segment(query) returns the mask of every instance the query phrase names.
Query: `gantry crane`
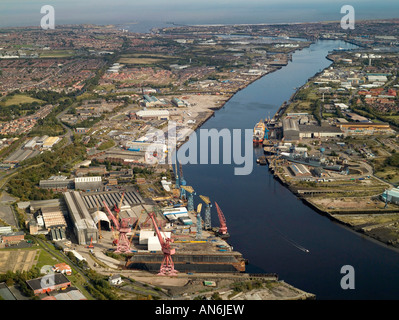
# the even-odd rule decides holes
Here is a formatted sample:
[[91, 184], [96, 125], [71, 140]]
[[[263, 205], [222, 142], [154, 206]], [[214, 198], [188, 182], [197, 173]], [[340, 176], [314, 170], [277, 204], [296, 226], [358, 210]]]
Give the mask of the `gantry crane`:
[[177, 159], [176, 157], [175, 168], [175, 172], [176, 186], [175, 184], [177, 190], [178, 189], [180, 188], [179, 174], [178, 171], [178, 164]]
[[175, 254], [175, 249], [172, 249], [170, 243], [174, 241], [173, 240], [169, 238], [165, 237], [165, 239], [163, 238], [155, 220], [155, 215], [153, 212], [149, 213], [147, 212], [153, 223], [158, 239], [159, 239], [164, 257], [158, 275], [176, 275], [178, 271], [174, 269], [174, 264], [172, 259], [172, 255]]
[[219, 235], [223, 238], [225, 238], [229, 237], [227, 230], [226, 220], [224, 215], [218, 204], [215, 201], [216, 208], [217, 210], [220, 223], [220, 226], [218, 231]]
[[116, 229], [119, 233], [119, 235], [117, 243], [117, 248], [115, 251], [116, 253], [125, 252], [129, 252], [130, 250], [130, 243], [127, 237], [127, 233], [131, 231], [131, 229], [129, 226], [129, 219], [127, 218], [121, 219], [120, 222], [115, 217], [107, 205], [105, 201], [103, 201], [103, 203], [108, 213], [108, 218], [111, 219]]
[[181, 188], [183, 190], [188, 194], [187, 199], [187, 207], [188, 211], [194, 211], [194, 195], [196, 195], [195, 191], [194, 191], [193, 187], [189, 186], [186, 186], [182, 185]]
[[180, 180], [180, 199], [186, 199], [186, 190], [182, 187], [185, 186], [186, 186], [186, 182], [184, 178], [183, 173], [182, 165], [179, 162], [179, 169], [180, 177], [179, 182]]
[[201, 195], [200, 194], [200, 198], [204, 201], [205, 205], [206, 203], [205, 212], [204, 229], [207, 230], [211, 229], [211, 209], [212, 205], [210, 200], [209, 197]]
[[199, 203], [197, 207], [197, 216], [196, 214], [197, 220], [197, 228], [196, 239], [201, 239], [202, 237], [202, 222], [201, 215], [202, 203]]

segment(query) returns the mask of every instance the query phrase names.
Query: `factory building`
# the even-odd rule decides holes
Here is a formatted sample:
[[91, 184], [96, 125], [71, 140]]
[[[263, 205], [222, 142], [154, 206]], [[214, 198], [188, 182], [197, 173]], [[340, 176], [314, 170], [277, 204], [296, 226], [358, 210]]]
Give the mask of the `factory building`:
[[136, 112], [137, 119], [143, 119], [148, 120], [152, 119], [163, 120], [169, 120], [169, 112], [166, 110], [143, 110]]
[[11, 244], [16, 244], [24, 240], [25, 234], [22, 230], [21, 232], [14, 232], [6, 234], [1, 235], [0, 238], [0, 243]]
[[47, 150], [52, 148], [60, 139], [59, 137], [49, 137], [45, 139], [42, 145], [42, 148]]
[[289, 167], [289, 168], [293, 175], [297, 177], [300, 176], [311, 176], [311, 174], [308, 168], [302, 164], [297, 163], [295, 164], [291, 164]]
[[299, 132], [299, 126], [298, 121], [297, 119], [289, 118], [288, 117], [283, 120], [283, 136], [285, 140], [298, 140], [300, 139]]
[[162, 102], [157, 99], [156, 97], [145, 94], [143, 97], [144, 98], [143, 103], [145, 106], [146, 107], [153, 107], [162, 105]]
[[335, 137], [342, 137], [343, 133], [339, 127], [338, 127], [327, 125], [320, 126], [316, 125], [299, 125], [299, 135], [300, 139], [307, 138], [314, 138]]
[[60, 175], [62, 176], [51, 176], [49, 179], [45, 180], [40, 180], [39, 185], [42, 188], [46, 189], [59, 190], [74, 189], [75, 184], [73, 179], [68, 179], [66, 178], [68, 177]]
[[[51, 240], [57, 241], [66, 239], [66, 232], [65, 232], [67, 224], [63, 214], [58, 207], [45, 207], [40, 209], [41, 220], [43, 224], [43, 228], [47, 229], [51, 236]], [[37, 218], [38, 223], [40, 221], [39, 216]]]
[[64, 193], [65, 201], [67, 205], [70, 216], [74, 226], [74, 232], [76, 236], [77, 240], [79, 244], [89, 244], [91, 240], [96, 243], [98, 239], [98, 230], [96, 225], [92, 217], [89, 213], [84, 203], [80, 193], [75, 191]]
[[37, 141], [39, 138], [40, 137], [35, 137], [33, 138], [26, 143], [23, 148], [26, 149], [34, 149], [37, 143]]
[[395, 133], [395, 131], [391, 129], [389, 124], [385, 123], [372, 123], [351, 122], [347, 123], [339, 124], [340, 129], [343, 131], [344, 135], [364, 135], [385, 134], [391, 134]]
[[90, 190], [88, 191], [95, 190], [99, 190], [101, 189], [103, 185], [101, 176], [97, 176], [93, 177], [81, 177], [75, 178], [74, 182], [75, 184], [75, 189], [80, 190]]
[[47, 135], [45, 135], [41, 137], [37, 140], [37, 144], [42, 146], [46, 140], [46, 139], [50, 137]]
[[[97, 209], [97, 206], [103, 207], [103, 200], [109, 208], [113, 208], [114, 204], [119, 204], [122, 194], [118, 192], [101, 192], [99, 193], [87, 193], [81, 196], [84, 202], [89, 210], [93, 209]], [[126, 191], [123, 200], [122, 206], [132, 206], [144, 203], [144, 201], [140, 195], [136, 192], [132, 190], [133, 191]]]
[[173, 98], [171, 101], [173, 105], [175, 105], [177, 107], [185, 107], [186, 105], [183, 101], [177, 98]]
[[399, 188], [393, 188], [395, 189], [387, 190], [380, 196], [380, 197], [382, 201], [390, 203], [399, 204]]

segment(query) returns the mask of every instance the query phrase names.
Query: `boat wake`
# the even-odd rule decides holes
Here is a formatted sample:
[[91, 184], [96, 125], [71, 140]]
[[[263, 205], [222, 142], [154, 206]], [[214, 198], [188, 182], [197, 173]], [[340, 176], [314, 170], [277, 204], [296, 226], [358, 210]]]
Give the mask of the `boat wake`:
[[270, 224], [274, 227], [272, 228], [275, 229], [282, 239], [283, 239], [293, 246], [300, 250], [304, 252], [309, 253], [310, 251], [293, 240], [289, 238], [285, 235], [272, 223]]

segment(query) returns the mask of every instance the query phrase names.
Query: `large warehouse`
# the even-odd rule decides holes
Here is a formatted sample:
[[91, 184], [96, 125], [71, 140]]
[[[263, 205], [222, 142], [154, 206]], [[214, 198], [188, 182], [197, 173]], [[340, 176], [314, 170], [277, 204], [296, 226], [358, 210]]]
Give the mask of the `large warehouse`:
[[[104, 201], [111, 210], [115, 204], [119, 204], [121, 199], [122, 193], [113, 191], [107, 192], [95, 192], [91, 193], [83, 192], [71, 191], [64, 193], [65, 200], [72, 220], [76, 237], [79, 244], [89, 244], [92, 238], [94, 244], [98, 241], [98, 224], [100, 221], [101, 229], [104, 230], [110, 230], [111, 223], [105, 210], [101, 211], [104, 206]], [[123, 192], [124, 196], [121, 207], [120, 217], [129, 219], [131, 226], [138, 218], [137, 214], [131, 208], [144, 202], [140, 195], [133, 190]]]
[[340, 124], [340, 127], [342, 131], [343, 131], [345, 135], [364, 135], [385, 134], [393, 134], [396, 132], [395, 131], [391, 129], [389, 124], [387, 123], [371, 123], [351, 122], [353, 123], [348, 123]]
[[95, 190], [99, 191], [103, 185], [101, 176], [95, 176], [93, 177], [83, 177], [75, 178], [74, 183], [75, 181], [75, 189], [82, 190]]
[[95, 244], [98, 240], [98, 230], [96, 225], [88, 211], [85, 205], [79, 192], [75, 191], [64, 193], [65, 199], [71, 219], [73, 223], [74, 227], [74, 232], [77, 238], [78, 244], [89, 244], [92, 240]]
[[283, 121], [283, 135], [285, 140], [299, 140], [299, 124], [297, 119], [286, 117]]

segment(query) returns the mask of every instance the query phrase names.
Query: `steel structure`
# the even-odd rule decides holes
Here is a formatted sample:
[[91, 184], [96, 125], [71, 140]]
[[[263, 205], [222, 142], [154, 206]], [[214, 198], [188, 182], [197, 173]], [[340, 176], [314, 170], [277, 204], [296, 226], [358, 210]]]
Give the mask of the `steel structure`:
[[222, 235], [227, 235], [227, 229], [226, 220], [222, 211], [217, 203], [215, 201], [216, 208], [217, 210], [220, 223], [219, 231], [218, 232]]
[[189, 186], [181, 186], [181, 190], [182, 189], [186, 192], [187, 196], [187, 207], [188, 211], [194, 211], [194, 195], [196, 195], [195, 191], [194, 191], [193, 187]]
[[148, 213], [148, 214], [152, 221], [158, 238], [159, 239], [164, 256], [158, 275], [176, 275], [178, 271], [174, 269], [174, 264], [172, 259], [172, 255], [175, 254], [175, 249], [172, 249], [170, 243], [173, 242], [172, 239], [166, 237], [165, 239], [163, 238], [155, 220], [155, 214], [153, 213]]
[[200, 196], [200, 197], [204, 202], [206, 204], [205, 211], [204, 228], [206, 230], [210, 230], [211, 228], [211, 209], [212, 205], [210, 200], [209, 197], [201, 195]]
[[177, 164], [177, 160], [176, 158], [175, 167], [175, 173], [176, 185], [175, 183], [176, 189], [178, 189], [180, 188], [180, 183], [178, 169]]
[[120, 212], [120, 208], [121, 210], [122, 203], [125, 193], [124, 191], [123, 193], [120, 200], [119, 205], [115, 204], [113, 209], [116, 214], [116, 219], [118, 219], [118, 215]]
[[127, 218], [121, 219], [120, 222], [115, 217], [107, 205], [105, 201], [103, 201], [103, 203], [108, 213], [108, 217], [113, 223], [116, 229], [119, 233], [118, 241], [116, 242], [117, 248], [114, 253], [120, 253], [129, 252], [130, 250], [130, 242], [126, 234], [132, 230], [129, 226], [129, 219]]
[[179, 182], [180, 180], [180, 199], [186, 199], [186, 190], [182, 187], [187, 185], [183, 175], [182, 165], [180, 163], [179, 165], [179, 169], [180, 177]]
[[199, 203], [197, 207], [197, 228], [196, 239], [201, 239], [202, 237], [202, 220], [201, 215], [202, 203]]

